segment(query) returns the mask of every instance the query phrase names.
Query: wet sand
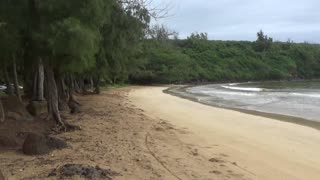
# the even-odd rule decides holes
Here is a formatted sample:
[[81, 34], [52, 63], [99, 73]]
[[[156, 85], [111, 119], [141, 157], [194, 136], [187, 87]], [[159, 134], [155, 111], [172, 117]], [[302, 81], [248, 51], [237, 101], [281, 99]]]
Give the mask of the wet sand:
[[242, 172], [252, 179], [288, 179], [292, 180], [299, 179], [318, 180], [320, 176], [320, 131], [316, 129], [309, 127], [260, 116], [247, 114], [232, 110], [218, 108], [205, 105], [163, 93], [164, 87], [147, 87], [136, 89], [130, 93], [130, 98], [137, 107], [143, 109], [148, 116], [152, 118], [159, 118], [167, 121], [175, 126], [186, 130], [191, 135], [185, 136], [180, 136], [181, 140], [186, 143], [201, 147], [201, 152], [206, 155], [219, 154], [224, 156], [226, 162], [231, 162]]

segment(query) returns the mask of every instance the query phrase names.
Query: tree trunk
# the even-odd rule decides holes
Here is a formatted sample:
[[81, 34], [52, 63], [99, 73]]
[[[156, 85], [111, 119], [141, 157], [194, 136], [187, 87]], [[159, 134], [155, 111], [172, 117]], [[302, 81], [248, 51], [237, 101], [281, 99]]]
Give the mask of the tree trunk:
[[94, 89], [94, 84], [93, 79], [94, 78], [90, 77], [90, 85], [89, 89], [92, 90]]
[[13, 95], [14, 94], [13, 91], [10, 80], [7, 70], [7, 68], [5, 67], [3, 67], [3, 71], [5, 78], [6, 88], [7, 86], [6, 93], [9, 95]]
[[79, 105], [81, 104], [75, 100], [74, 95], [73, 95], [75, 90], [74, 87], [75, 83], [73, 82], [75, 82], [72, 76], [73, 75], [70, 75], [67, 81], [68, 87], [68, 91], [69, 89], [68, 94], [69, 92], [68, 98], [69, 96], [68, 104], [73, 103], [75, 103]]
[[37, 91], [37, 100], [41, 101], [44, 100], [44, 78], [45, 80], [44, 75], [44, 67], [41, 59], [39, 59], [38, 70], [37, 68], [38, 72], [38, 76]]
[[68, 90], [69, 96], [68, 105], [69, 109], [70, 107], [71, 113], [72, 114], [80, 112], [80, 103], [76, 101], [73, 94], [74, 94], [74, 82], [75, 82], [72, 76], [71, 74], [67, 80], [67, 85], [69, 86]]
[[93, 84], [94, 82], [94, 91], [96, 94], [100, 94], [101, 93], [99, 84], [100, 80], [100, 76], [99, 76], [95, 78]]
[[80, 78], [79, 77], [78, 82], [79, 86], [81, 91], [81, 93], [87, 93], [87, 91], [84, 81], [84, 79]]
[[64, 111], [69, 109], [67, 104], [69, 93], [67, 92], [64, 80], [64, 77], [60, 76], [58, 76], [57, 81], [58, 92], [59, 100], [59, 110]]
[[60, 114], [58, 106], [58, 100], [59, 100], [57, 87], [56, 82], [54, 76], [54, 72], [52, 68], [53, 67], [47, 66], [45, 70], [46, 84], [47, 96], [48, 112], [48, 117], [51, 118], [56, 121], [56, 123], [64, 128], [65, 128], [65, 125], [62, 120]]
[[39, 59], [36, 70], [34, 76], [33, 93], [33, 97], [32, 99], [36, 101], [43, 101], [44, 99], [44, 79], [45, 81], [44, 72], [44, 67], [41, 58], [39, 58]]
[[22, 101], [21, 94], [20, 92], [18, 80], [17, 67], [15, 58], [13, 55], [13, 71], [14, 83], [15, 93], [18, 98], [21, 103]]
[[75, 92], [80, 93], [81, 93], [81, 90], [78, 82], [75, 78], [73, 81], [74, 84], [74, 88]]
[[0, 100], [0, 122], [4, 122], [5, 120], [5, 114], [3, 106], [1, 99]]

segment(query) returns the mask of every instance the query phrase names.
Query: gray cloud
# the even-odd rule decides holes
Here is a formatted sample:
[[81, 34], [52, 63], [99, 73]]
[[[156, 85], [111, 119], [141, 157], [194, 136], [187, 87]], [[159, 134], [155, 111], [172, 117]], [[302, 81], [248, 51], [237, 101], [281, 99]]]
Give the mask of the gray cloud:
[[169, 27], [179, 32], [181, 38], [186, 38], [191, 32], [207, 32], [210, 39], [225, 40], [255, 40], [257, 31], [261, 29], [276, 40], [286, 41], [289, 38], [297, 42], [307, 41], [320, 43], [320, 0], [169, 0], [163, 0], [171, 4], [172, 8], [170, 12], [174, 16], [160, 20], [159, 23], [164, 23]]

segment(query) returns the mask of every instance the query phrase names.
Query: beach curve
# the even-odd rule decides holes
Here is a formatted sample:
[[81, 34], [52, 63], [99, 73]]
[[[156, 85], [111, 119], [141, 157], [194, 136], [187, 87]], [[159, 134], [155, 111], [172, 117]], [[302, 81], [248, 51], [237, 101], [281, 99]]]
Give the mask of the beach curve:
[[202, 147], [203, 153], [208, 155], [213, 154], [224, 154], [227, 160], [231, 162], [240, 169], [250, 174], [252, 179], [319, 179], [320, 175], [320, 131], [312, 128], [264, 117], [252, 115], [230, 110], [207, 106], [194, 102], [163, 93], [166, 87], [144, 87], [134, 89], [130, 94], [130, 98], [134, 105], [144, 110], [147, 115], [154, 118], [161, 118], [178, 127], [187, 129], [191, 134], [187, 136], [181, 136], [182, 141]]

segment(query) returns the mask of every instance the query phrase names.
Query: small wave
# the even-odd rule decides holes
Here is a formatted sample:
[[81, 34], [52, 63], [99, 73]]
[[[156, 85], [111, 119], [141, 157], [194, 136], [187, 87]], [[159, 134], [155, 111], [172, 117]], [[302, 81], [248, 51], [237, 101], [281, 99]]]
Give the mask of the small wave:
[[304, 97], [305, 97], [320, 98], [320, 94], [312, 94], [298, 93], [290, 93], [290, 95]]
[[265, 89], [262, 88], [249, 88], [237, 87], [225, 86], [221, 86], [224, 88], [233, 90], [246, 91], [261, 92]]
[[233, 83], [229, 84], [229, 86], [235, 86], [240, 84], [242, 83]]
[[197, 91], [201, 93], [201, 94], [214, 95], [231, 95], [246, 96], [256, 96], [256, 94], [250, 93], [241, 92], [237, 92], [221, 91], [207, 91], [203, 90], [201, 91]]

